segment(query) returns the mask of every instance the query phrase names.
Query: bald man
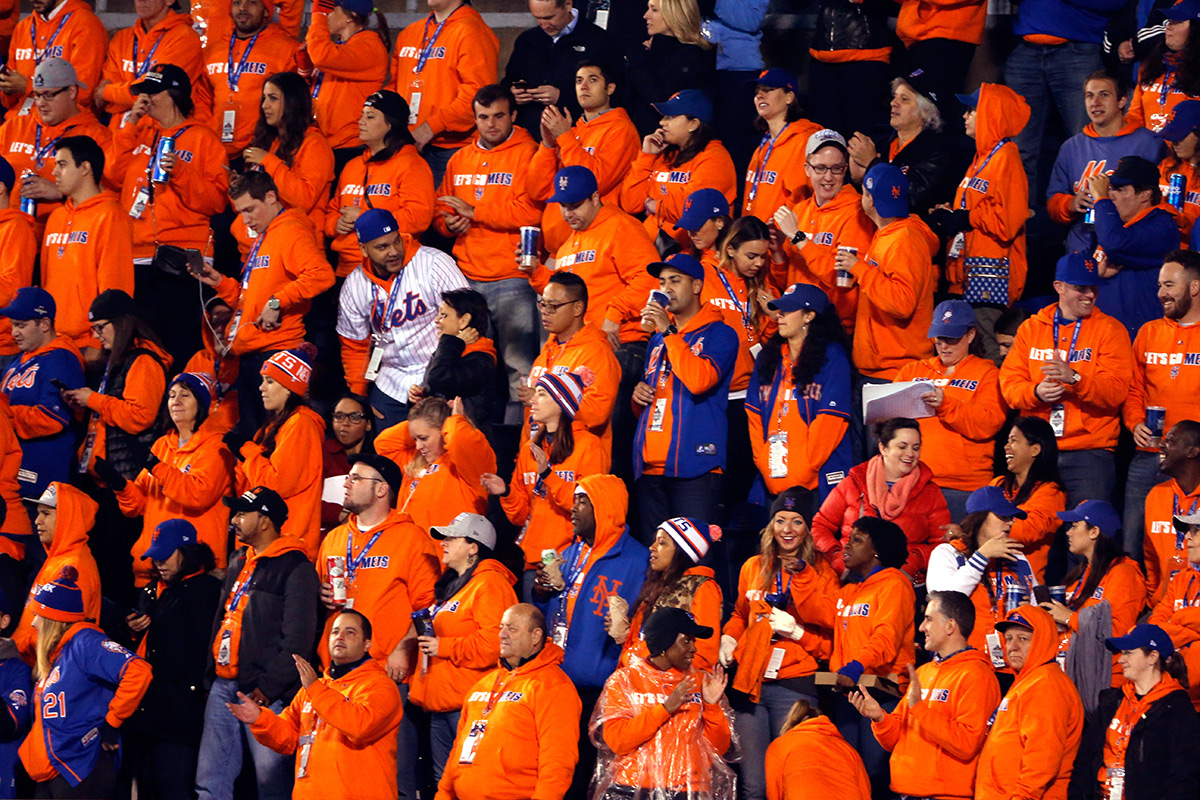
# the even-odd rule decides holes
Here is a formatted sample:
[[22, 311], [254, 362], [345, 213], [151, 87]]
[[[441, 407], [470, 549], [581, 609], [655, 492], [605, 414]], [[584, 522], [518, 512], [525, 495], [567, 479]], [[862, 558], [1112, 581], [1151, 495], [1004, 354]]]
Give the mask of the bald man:
[[1184, 537], [1190, 527], [1200, 521], [1200, 423], [1192, 420], [1183, 420], [1169, 428], [1158, 456], [1159, 468], [1168, 479], [1152, 488], [1145, 499], [1145, 521], [1143, 549], [1149, 605], [1153, 608], [1162, 597], [1173, 574], [1187, 567], [1188, 559]]

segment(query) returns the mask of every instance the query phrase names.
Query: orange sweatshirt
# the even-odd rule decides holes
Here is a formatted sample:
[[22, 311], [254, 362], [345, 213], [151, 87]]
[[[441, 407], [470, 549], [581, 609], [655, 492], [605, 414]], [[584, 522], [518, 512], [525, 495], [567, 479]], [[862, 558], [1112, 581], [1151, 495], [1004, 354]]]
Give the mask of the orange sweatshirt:
[[[1065, 434], [1058, 439], [1059, 451], [1065, 451], [1115, 447], [1119, 428], [1119, 408], [1128, 393], [1133, 366], [1133, 355], [1126, 330], [1120, 322], [1096, 309], [1078, 323], [1058, 324], [1058, 343], [1052, 342], [1059, 306], [1055, 302], [1021, 325], [1000, 371], [1000, 386], [1005, 401], [1011, 409], [1049, 420], [1053, 404], [1044, 403], [1034, 395], [1035, 388], [1043, 379], [1041, 365], [1056, 353], [1081, 377], [1077, 383], [1068, 386], [1060, 402], [1065, 408]], [[1075, 346], [1071, 346], [1076, 324], [1081, 325]]]
[[574, 537], [571, 515], [577, 483], [583, 476], [606, 473], [604, 447], [598, 438], [586, 430], [575, 430], [575, 449], [563, 462], [551, 465], [549, 473], [544, 479], [540, 478], [537, 465], [527, 445], [519, 447], [515, 466], [507, 493], [500, 498], [501, 506], [511, 522], [522, 529], [519, 544], [525, 555], [526, 569], [534, 569], [540, 563], [543, 550], [550, 549], [562, 552]]
[[[173, 64], [183, 69], [190, 78], [197, 119], [202, 122], [207, 120], [212, 108], [212, 90], [204, 76], [205, 69], [200, 37], [193, 29], [193, 21], [189, 15], [169, 10], [164, 18], [148, 30], [141, 19], [136, 20], [133, 26], [118, 31], [110, 40], [101, 78], [105, 84], [102, 96], [105, 110], [114, 115], [111, 127], [118, 128], [122, 123], [121, 114], [132, 107], [135, 99], [129, 88], [157, 64]], [[93, 92], [96, 86], [88, 86]]]
[[[601, 440], [606, 471], [610, 462], [613, 411], [621, 377], [621, 371], [612, 348], [606, 337], [596, 325], [586, 324], [581, 330], [564, 342], [554, 334], [550, 335], [532, 366], [529, 379], [532, 386], [547, 372], [561, 373], [572, 372], [581, 377], [585, 383], [579, 409], [574, 419], [574, 426], [584, 426]], [[526, 418], [520, 440], [525, 441], [529, 438], [529, 422]]]
[[[336, 556], [345, 559], [346, 570], [347, 606], [365, 614], [373, 623], [371, 657], [383, 664], [410, 629], [412, 611], [432, 605], [434, 584], [441, 573], [438, 551], [433, 540], [415, 525], [408, 515], [392, 509], [385, 520], [370, 528], [363, 530], [357, 516], [352, 514], [346, 523], [331, 530], [322, 541], [316, 563], [317, 573], [322, 583], [330, 583], [328, 557]], [[330, 613], [319, 646], [322, 662], [328, 662], [328, 638], [335, 615]]]
[[[700, 188], [718, 189], [732, 206], [737, 192], [737, 174], [729, 153], [719, 141], [713, 140], [699, 153], [685, 164], [674, 164], [672, 157], [641, 152], [626, 173], [621, 189], [621, 207], [628, 213], [635, 214], [648, 213], [644, 225], [651, 238], [655, 238], [660, 230], [674, 238], [685, 248], [690, 246], [690, 240], [686, 231], [676, 229], [674, 224], [681, 217], [687, 197]], [[645, 205], [647, 200], [655, 200], [655, 211], [649, 214]]]
[[861, 252], [852, 270], [860, 289], [853, 343], [853, 362], [862, 373], [870, 377], [892, 380], [899, 368], [913, 359], [927, 358], [934, 351], [926, 335], [931, 322], [934, 303], [933, 296], [937, 278], [932, 258], [937, 248], [937, 238], [919, 217], [912, 215], [907, 218], [895, 220], [876, 231], [866, 252]]
[[120, 193], [122, 207], [132, 212], [139, 193], [150, 190], [150, 169], [160, 137], [174, 136], [176, 163], [166, 183], [153, 183], [153, 195], [140, 217], [133, 217], [133, 258], [149, 258], [154, 255], [156, 244], [169, 244], [210, 252], [210, 218], [224, 210], [228, 202], [229, 179], [225, 152], [217, 135], [194, 116], [180, 125], [164, 130], [149, 117], [120, 128], [106, 151], [105, 179]]
[[[1103, 600], [1110, 602], [1113, 636], [1123, 636], [1133, 628], [1147, 603], [1146, 582], [1140, 567], [1135, 560], [1125, 557], [1113, 563], [1100, 581], [1093, 594], [1084, 601], [1079, 610], [1072, 613], [1060, 645], [1060, 651], [1065, 652], [1078, 628], [1079, 611], [1098, 604]], [[1089, 568], [1068, 590], [1068, 601], [1076, 598], [1087, 580]], [[1117, 662], [1120, 654], [1113, 654], [1113, 687], [1121, 686], [1124, 682], [1123, 672]]]
[[976, 800], [1011, 800], [1015, 798], [1044, 798], [1048, 800], [1066, 800], [1068, 785], [1081, 737], [1083, 721], [1083, 708], [1077, 691], [1055, 660], [1058, 647], [1058, 633], [1052, 618], [1043, 609], [1027, 605], [1016, 610], [1033, 626], [1033, 639], [1024, 665], [997, 708], [979, 759], [975, 785]]
[[281, 536], [299, 539], [309, 560], [314, 560], [318, 549], [320, 533], [320, 502], [323, 485], [322, 461], [319, 457], [324, 439], [325, 425], [320, 416], [308, 406], [300, 406], [277, 431], [274, 451], [268, 456], [260, 443], [264, 429], [260, 429], [254, 440], [243, 444], [240, 454], [243, 459], [236, 467], [236, 491], [240, 493], [263, 484], [279, 493], [287, 504], [289, 513], [281, 531]]
[[290, 704], [279, 713], [264, 707], [250, 729], [258, 742], [286, 756], [309, 747], [307, 758], [297, 758], [292, 800], [316, 800], [349, 795], [353, 785], [353, 796], [380, 798], [397, 797], [396, 774], [397, 731], [403, 715], [401, 696], [395, 683], [377, 662], [368, 660], [336, 679], [327, 674], [297, 692]]
[[971, 491], [986, 485], [991, 481], [994, 439], [1004, 424], [1007, 410], [999, 390], [999, 371], [990, 361], [968, 354], [950, 373], [938, 356], [908, 363], [897, 372], [893, 382], [922, 381], [942, 389], [944, 398], [935, 416], [919, 420], [922, 437], [923, 462], [931, 468], [939, 487]]
[[653, 241], [647, 236], [640, 222], [614, 205], [605, 205], [599, 211], [589, 227], [581, 231], [568, 229], [566, 239], [554, 254], [552, 266], [539, 265], [529, 277], [531, 286], [540, 294], [545, 288], [551, 275], [557, 272], [571, 272], [584, 279], [588, 290], [588, 302], [585, 321], [599, 327], [607, 320], [619, 323], [621, 342], [646, 341], [650, 335], [640, 327], [640, 311], [646, 304], [650, 291], [658, 288], [658, 281], [647, 272], [646, 265], [660, 260]]
[[86, 93], [81, 90], [82, 105], [90, 105], [84, 98], [94, 91], [99, 82], [109, 41], [107, 30], [90, 5], [82, 0], [63, 0], [50, 13], [49, 20], [44, 14], [34, 11], [16, 23], [7, 55], [7, 69], [23, 76], [27, 79], [25, 92], [0, 95], [3, 105], [10, 109], [23, 105], [30, 89], [37, 62], [45, 58], [54, 57], [64, 58], [74, 66], [79, 81], [89, 87]]
[[745, 177], [742, 211], [742, 216], [753, 215], [764, 221], [770, 221], [777, 210], [782, 206], [793, 208], [812, 196], [812, 187], [805, 169], [807, 143], [812, 134], [822, 129], [820, 125], [805, 118], [787, 124], [772, 141], [767, 133], [752, 155]]
[[901, 6], [897, 20], [896, 33], [906, 47], [911, 47], [915, 42], [939, 38], [965, 42], [976, 45], [981, 44], [986, 20], [987, 0], [901, 0]]
[[794, 207], [800, 230], [805, 231], [808, 240], [801, 251], [788, 243], [783, 247], [789, 259], [786, 265], [772, 264], [772, 281], [780, 293], [793, 283], [809, 283], [819, 286], [830, 297], [847, 332], [853, 334], [856, 318], [859, 290], [858, 286], [840, 287], [836, 285], [836, 257], [839, 246], [856, 248], [860, 256], [868, 252], [875, 230], [874, 224], [862, 209], [860, 193], [847, 183], [832, 200], [819, 207], [811, 196]]
[[618, 206], [622, 179], [640, 150], [641, 140], [625, 109], [613, 108], [590, 121], [581, 116], [574, 126], [557, 138], [553, 148], [540, 145], [533, 157], [527, 179], [527, 191], [534, 200], [547, 203], [542, 218], [543, 246], [551, 253], [563, 245], [573, 233], [562, 218], [559, 204], [547, 202], [554, 192], [553, 180], [557, 171], [568, 166], [585, 166], [594, 174], [603, 203]]
[[[250, 143], [260, 115], [263, 85], [272, 74], [296, 70], [296, 52], [300, 44], [275, 24], [268, 24], [262, 31], [250, 37], [240, 38], [230, 33], [217, 39], [211, 37], [203, 53], [205, 73], [213, 95], [213, 111], [209, 125], [221, 139], [229, 158], [239, 157]], [[229, 114], [233, 116], [233, 124], [228, 136], [223, 131]]]
[[131, 346], [151, 353], [154, 357], [145, 353], [133, 355], [133, 361], [126, 374], [124, 386], [120, 396], [107, 395], [95, 390], [88, 396], [86, 407], [91, 413], [87, 419], [87, 433], [79, 450], [80, 460], [86, 451], [88, 438], [94, 437], [94, 444], [86, 467], [93, 476], [95, 459], [106, 456], [107, 426], [115, 426], [130, 434], [138, 434], [148, 430], [156, 422], [166, 387], [166, 382], [172, 359], [160, 346], [148, 340], [135, 338]]
[[[1022, 544], [1024, 553], [1039, 584], [1043, 582], [1050, 546], [1057, 531], [1063, 525], [1056, 513], [1066, 510], [1066, 493], [1054, 483], [1047, 482], [1038, 484], [1031, 493], [1028, 499], [1018, 506], [1029, 515], [1025, 520], [1014, 519], [1010, 537]], [[999, 476], [989, 483], [994, 486], [1003, 486], [1005, 476]], [[1016, 493], [1006, 491], [1005, 495], [1011, 501], [1015, 500]]]
[[[248, 270], [244, 261], [242, 281], [227, 277], [217, 286], [218, 294], [236, 311], [226, 335], [232, 338], [232, 352], [236, 354], [282, 350], [298, 346], [305, 338], [304, 314], [308, 312], [311, 300], [333, 285], [334, 278], [322, 251], [318, 248], [310, 221], [301, 210], [284, 209], [269, 223]], [[271, 296], [279, 300], [282, 314], [280, 327], [272, 331], [263, 331], [256, 323]]]
[[871, 793], [870, 782], [861, 758], [828, 717], [819, 716], [800, 723], [774, 740], [767, 749], [765, 760], [767, 800], [865, 800]]
[[328, 13], [315, 8], [306, 37], [307, 53], [317, 71], [312, 78], [314, 117], [332, 149], [340, 149], [360, 146], [357, 124], [366, 98], [383, 87], [387, 75], [388, 53], [386, 46], [375, 30], [362, 30], [340, 44], [333, 41], [328, 29]]
[[[435, 800], [554, 800], [563, 796], [569, 786], [578, 757], [579, 718], [583, 708], [575, 687], [560, 666], [563, 659], [563, 649], [548, 641], [539, 653], [511, 671], [502, 664], [481, 677], [468, 694], [462, 708], [455, 744], [439, 785]], [[468, 733], [483, 723], [487, 733], [476, 744], [473, 758], [466, 764], [454, 754], [462, 752]]]
[[[451, 157], [437, 195], [457, 197], [473, 207], [474, 216], [467, 231], [456, 237], [453, 254], [463, 274], [470, 280], [493, 281], [525, 276], [517, 268], [514, 255], [519, 244], [519, 227], [538, 225], [542, 215], [541, 205], [532, 199], [527, 190], [528, 168], [538, 146], [523, 128], [515, 127], [509, 138], [491, 149], [484, 149], [475, 136]], [[433, 223], [440, 234], [454, 238], [441, 215], [437, 212]], [[450, 211], [449, 206], [440, 203], [435, 210], [439, 212]]]
[[[0, 532], [20, 536], [31, 536], [33, 529], [20, 494], [18, 475], [21, 469], [22, 453], [21, 445], [14, 426], [13, 413], [6, 395], [0, 393], [0, 500], [4, 505], [6, 513]], [[25, 554], [25, 543], [20, 539], [14, 539], [7, 536], [0, 536], [0, 552], [11, 556], [17, 561], [23, 561]]]
[[99, 347], [99, 342], [92, 333], [88, 313], [89, 306], [102, 291], [119, 289], [132, 296], [134, 292], [134, 274], [132, 248], [133, 227], [128, 213], [113, 193], [103, 192], [77, 205], [70, 198], [51, 214], [46, 226], [41, 256], [41, 286], [55, 298], [57, 310], [55, 324], [59, 333], [66, 335], [79, 347]]
[[408, 422], [402, 422], [381, 432], [375, 443], [376, 452], [394, 460], [405, 472], [404, 482], [397, 501], [398, 507], [412, 516], [417, 525], [428, 532], [431, 527], [448, 525], [459, 513], [468, 512], [482, 514], [486, 512], [488, 495], [479, 482], [483, 473], [496, 471], [496, 458], [487, 438], [463, 416], [453, 415], [448, 417], [442, 427], [444, 454], [434, 462], [418, 470], [411, 465], [417, 454], [415, 443], [408, 431]]
[[473, 98], [479, 89], [497, 81], [499, 42], [497, 36], [471, 5], [461, 5], [439, 25], [432, 14], [407, 26], [397, 37], [391, 66], [392, 88], [409, 102], [411, 128], [428, 123], [434, 135], [429, 145], [445, 148], [457, 148], [465, 146], [475, 133]]
[[[1122, 406], [1122, 417], [1128, 430], [1145, 421], [1146, 406], [1162, 406], [1166, 411], [1164, 434], [1182, 419], [1200, 420], [1200, 326], [1183, 326], [1174, 320], [1162, 318], [1145, 323], [1134, 339], [1132, 381]], [[1159, 448], [1138, 448], [1154, 453]]]
[[393, 212], [401, 232], [415, 236], [421, 236], [431, 225], [437, 200], [434, 191], [432, 171], [413, 145], [406, 145], [386, 161], [369, 163], [367, 152], [353, 159], [345, 166], [339, 178], [337, 192], [328, 200], [323, 221], [324, 234], [332, 240], [332, 248], [338, 255], [337, 277], [346, 277], [363, 262], [364, 258], [355, 233], [338, 234], [336, 228], [342, 208], [378, 208]]
[[1200, 512], [1200, 485], [1189, 492], [1185, 491], [1175, 479], [1169, 479], [1154, 486], [1147, 495], [1145, 502], [1143, 560], [1150, 606], [1154, 606], [1161, 600], [1171, 579], [1178, 573], [1187, 572], [1188, 554], [1184, 536], [1175, 530], [1173, 519], [1176, 514], [1185, 516]]
[[[704, 566], [693, 566], [686, 570], [680, 580], [699, 584], [694, 590], [688, 611], [692, 614], [698, 624], [712, 628], [714, 633], [710, 638], [696, 640], [696, 653], [694, 666], [703, 671], [711, 670], [718, 662], [720, 640], [721, 620], [723, 613], [723, 596], [712, 569]], [[643, 605], [637, 609], [630, 621], [630, 631], [623, 645], [619, 662], [620, 666], [628, 666], [649, 657], [649, 652], [642, 635], [642, 627], [646, 616], [651, 612], [670, 604], [662, 601], [680, 585], [679, 581], [664, 589], [654, 609], [648, 609]]]
[[438, 641], [438, 655], [433, 657], [421, 657], [412, 677], [411, 698], [414, 703], [429, 712], [459, 710], [468, 698], [467, 694], [476, 683], [494, 667], [499, 656], [499, 640], [497, 632], [503, 612], [518, 601], [513, 588], [517, 578], [495, 558], [479, 562], [467, 584], [444, 602], [432, 606], [434, 631]]
[[[947, 259], [947, 277], [953, 286], [964, 286], [973, 303], [979, 299], [1005, 306], [1016, 301], [1023, 291], [1027, 271], [1025, 233], [1029, 190], [1024, 167], [1016, 144], [1010, 140], [1022, 131], [1031, 116], [1029, 106], [1020, 95], [1004, 85], [986, 83], [981, 86], [976, 116], [975, 156], [956, 193], [952, 208], [969, 211], [970, 228], [965, 234], [961, 255]], [[988, 291], [972, 286], [972, 280], [984, 281], [983, 276], [1003, 275], [1006, 270], [1008, 279], [1008, 298], [992, 297]]]
[[[209, 43], [216, 40], [227, 41], [233, 30], [233, 24], [231, 14], [231, 0], [193, 0], [190, 11], [196, 32]], [[300, 34], [305, 5], [304, 0], [282, 0], [274, 3], [275, 11], [270, 17], [278, 20], [278, 25], [290, 36], [296, 39]]]
[[[1176, 88], [1172, 69], [1151, 83], [1139, 81], [1134, 90], [1125, 119], [1156, 132], [1160, 131], [1171, 118], [1177, 105], [1186, 100], [1197, 99]], [[1172, 60], [1177, 59], [1177, 53], [1168, 53], [1164, 58]]]
[[[5, 305], [10, 304], [18, 289], [32, 285], [33, 271], [36, 260], [37, 244], [32, 217], [11, 208], [0, 208], [0, 252], [5, 253], [5, 262], [0, 267], [0, 301]], [[3, 317], [0, 321], [0, 355], [14, 355], [19, 352], [11, 333], [11, 321]]]
[[[750, 299], [747, 279], [732, 269], [723, 269], [718, 265], [704, 264], [705, 275], [701, 293], [701, 302], [710, 305], [719, 311], [724, 322], [738, 335], [739, 349], [730, 386], [730, 394], [745, 392], [750, 382], [750, 373], [754, 366], [755, 358], [752, 348], [769, 338], [778, 328], [764, 313], [755, 322], [750, 313], [754, 300]], [[647, 302], [643, 298], [642, 306]]]
[[122, 512], [126, 517], [143, 517], [143, 532], [131, 549], [135, 586], [145, 586], [150, 582], [151, 562], [141, 558], [152, 542], [157, 524], [169, 519], [185, 519], [195, 526], [199, 541], [211, 547], [219, 569], [226, 567], [230, 511], [220, 500], [233, 492], [234, 459], [221, 440], [221, 433], [208, 425], [207, 421], [181, 446], [178, 432], [173, 430], [158, 439], [150, 450], [161, 461], [151, 470], [143, 470], [116, 495]]
[[1159, 188], [1165, 201], [1169, 194], [1169, 182], [1173, 174], [1180, 174], [1184, 176], [1185, 182], [1182, 197], [1182, 209], [1178, 210], [1168, 203], [1163, 202], [1160, 206], [1172, 214], [1180, 231], [1181, 239], [1181, 248], [1188, 249], [1192, 229], [1200, 213], [1200, 176], [1190, 162], [1180, 160], [1172, 152], [1158, 164], [1160, 179]]
[[[1155, 604], [1148, 623], [1160, 626], [1169, 636], [1177, 652], [1182, 653], [1189, 675], [1200, 674], [1200, 647], [1193, 646], [1200, 640], [1200, 567], [1190, 563], [1186, 568], [1172, 576], [1161, 599]], [[1190, 685], [1187, 690], [1195, 709], [1200, 710], [1200, 685]]]

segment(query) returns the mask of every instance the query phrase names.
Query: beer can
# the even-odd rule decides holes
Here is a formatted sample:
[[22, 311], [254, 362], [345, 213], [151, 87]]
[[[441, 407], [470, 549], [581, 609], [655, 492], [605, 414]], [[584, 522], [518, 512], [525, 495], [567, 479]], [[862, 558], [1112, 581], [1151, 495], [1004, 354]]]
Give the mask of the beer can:
[[1180, 173], [1172, 173], [1169, 178], [1167, 198], [1169, 204], [1178, 211], [1182, 211], [1184, 206], [1186, 182], [1186, 177]]
[[[853, 286], [853, 277], [851, 272], [847, 270], [836, 269], [836, 286], [843, 288], [847, 288]], [[846, 252], [856, 257], [858, 254], [858, 247], [838, 245], [837, 249], [839, 253]]]
[[1025, 604], [1028, 599], [1028, 591], [1025, 586], [1017, 584], [1009, 584], [1005, 590], [1005, 607], [1010, 612], [1021, 605]]
[[519, 266], [528, 268], [537, 267], [539, 260], [540, 228], [533, 226], [521, 226], [520, 232]]
[[326, 560], [329, 579], [332, 590], [334, 604], [344, 604], [347, 600], [347, 590], [345, 556], [328, 556]]
[[1064, 585], [1052, 585], [1047, 587], [1052, 600], [1059, 603], [1065, 604], [1067, 597], [1067, 587]]
[[174, 154], [175, 150], [175, 141], [173, 136], [171, 137], [161, 137], [159, 140], [151, 173], [151, 181], [157, 183], [164, 183], [169, 179], [169, 174], [161, 166], [163, 158], [169, 154]]
[[[36, 217], [37, 213], [38, 204], [36, 200], [25, 196], [23, 192], [20, 202], [20, 212]], [[22, 187], [27, 180], [35, 174], [31, 170], [27, 169], [22, 172]]]
[[411, 619], [418, 636], [434, 636], [435, 634], [433, 625], [432, 614], [429, 608], [423, 608], [411, 613]]
[[1086, 225], [1095, 225], [1095, 214], [1094, 207], [1089, 207], [1084, 215], [1083, 220]]
[[657, 304], [664, 308], [668, 308], [670, 301], [670, 297], [664, 292], [658, 289], [650, 290], [648, 302]]
[[1159, 445], [1165, 432], [1165, 408], [1158, 406], [1147, 406], [1145, 410], [1145, 425], [1150, 429], [1152, 437]]

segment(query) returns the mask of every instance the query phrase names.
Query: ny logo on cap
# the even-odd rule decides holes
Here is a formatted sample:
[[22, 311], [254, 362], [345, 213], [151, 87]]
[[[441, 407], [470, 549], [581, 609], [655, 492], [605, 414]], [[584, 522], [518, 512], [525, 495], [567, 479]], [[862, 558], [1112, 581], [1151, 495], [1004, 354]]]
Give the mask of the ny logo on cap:
[[1084, 266], [1086, 270], [1090, 273], [1097, 271], [1097, 266], [1095, 261], [1091, 258], [1085, 258], [1084, 262]]
[[693, 202], [690, 197], [685, 200], [684, 211], [685, 213], [691, 209]]
[[891, 191], [893, 198], [900, 198], [900, 186], [893, 186]]
[[868, 178], [865, 182], [867, 190], [873, 190], [874, 186], [874, 179]]
[[785, 296], [794, 293], [797, 289], [798, 284], [793, 284], [786, 289], [784, 293]]
[[793, 510], [795, 506], [795, 498], [789, 497], [784, 499], [784, 508], [787, 510]]
[[565, 190], [569, 184], [569, 180], [565, 175], [559, 178], [558, 184], [560, 190]]

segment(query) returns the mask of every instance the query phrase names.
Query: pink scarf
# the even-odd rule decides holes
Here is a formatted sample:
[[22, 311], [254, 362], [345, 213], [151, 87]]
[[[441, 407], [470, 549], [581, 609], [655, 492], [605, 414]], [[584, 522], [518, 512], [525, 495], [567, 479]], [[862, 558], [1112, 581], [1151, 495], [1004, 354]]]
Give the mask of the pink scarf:
[[906, 476], [897, 481], [889, 488], [885, 475], [881, 455], [876, 455], [870, 459], [867, 465], [866, 484], [868, 500], [879, 512], [883, 519], [894, 520], [902, 514], [908, 502], [910, 495], [917, 485], [921, 470], [919, 464]]

